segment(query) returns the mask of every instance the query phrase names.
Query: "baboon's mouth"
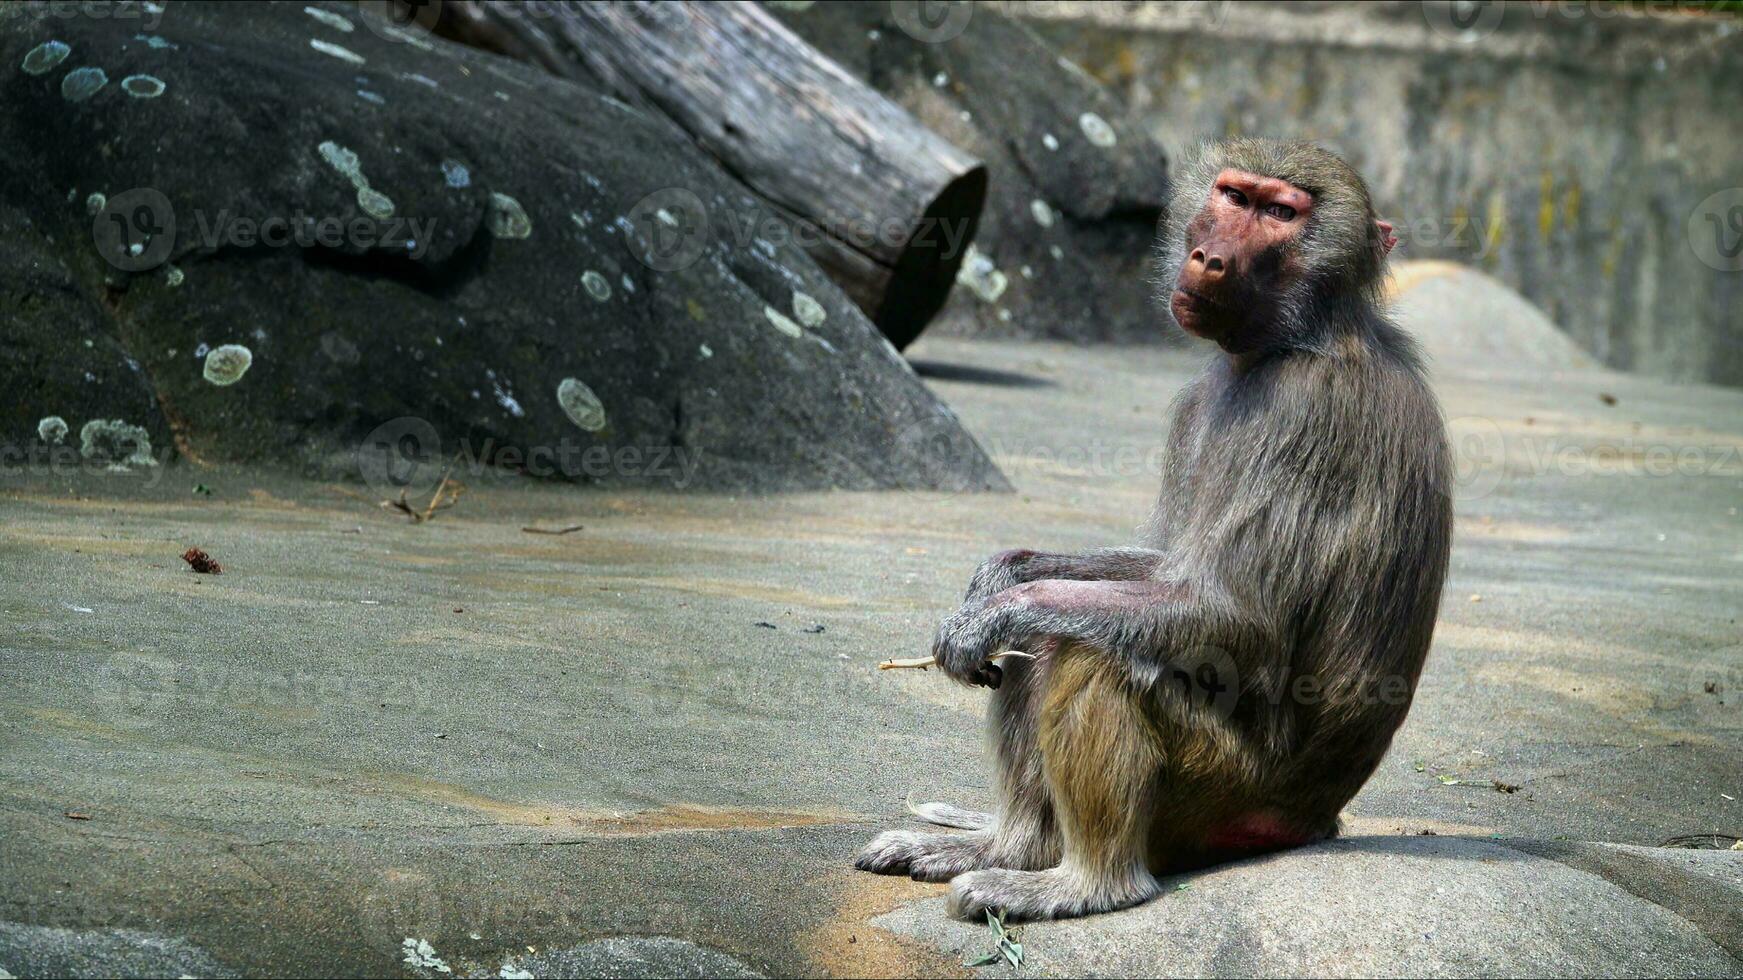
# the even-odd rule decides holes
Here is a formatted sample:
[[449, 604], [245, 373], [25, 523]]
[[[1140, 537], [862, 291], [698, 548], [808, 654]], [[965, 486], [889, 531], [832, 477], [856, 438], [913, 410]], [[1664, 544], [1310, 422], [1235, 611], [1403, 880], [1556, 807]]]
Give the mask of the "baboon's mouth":
[[1185, 297], [1197, 306], [1219, 308], [1224, 305], [1216, 300], [1183, 286], [1177, 286], [1175, 291], [1177, 295]]

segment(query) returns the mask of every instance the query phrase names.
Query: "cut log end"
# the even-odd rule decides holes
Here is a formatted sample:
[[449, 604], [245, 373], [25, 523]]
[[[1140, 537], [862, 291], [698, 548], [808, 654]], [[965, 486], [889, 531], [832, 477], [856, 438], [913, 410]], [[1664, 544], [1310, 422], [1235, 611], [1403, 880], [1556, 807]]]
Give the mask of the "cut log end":
[[916, 339], [946, 303], [970, 244], [974, 239], [989, 187], [986, 168], [978, 163], [949, 182], [927, 208], [896, 261], [880, 303], [872, 320], [899, 351]]
[[657, 4], [544, 4], [529, 0], [447, 0], [441, 24], [450, 38], [529, 61], [670, 120], [778, 213], [821, 230], [802, 246], [898, 350], [912, 342], [944, 306], [977, 228], [989, 187], [986, 166], [929, 129], [903, 107], [851, 75], [756, 4], [690, 2]]

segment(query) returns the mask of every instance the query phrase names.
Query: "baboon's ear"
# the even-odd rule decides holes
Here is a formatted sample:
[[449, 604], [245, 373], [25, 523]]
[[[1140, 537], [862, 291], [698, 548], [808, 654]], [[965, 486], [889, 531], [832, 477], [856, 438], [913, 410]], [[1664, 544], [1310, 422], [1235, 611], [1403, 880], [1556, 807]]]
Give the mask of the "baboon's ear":
[[1394, 233], [1394, 225], [1388, 221], [1376, 219], [1376, 226], [1378, 233], [1378, 240], [1382, 248], [1383, 254], [1388, 254], [1399, 243]]

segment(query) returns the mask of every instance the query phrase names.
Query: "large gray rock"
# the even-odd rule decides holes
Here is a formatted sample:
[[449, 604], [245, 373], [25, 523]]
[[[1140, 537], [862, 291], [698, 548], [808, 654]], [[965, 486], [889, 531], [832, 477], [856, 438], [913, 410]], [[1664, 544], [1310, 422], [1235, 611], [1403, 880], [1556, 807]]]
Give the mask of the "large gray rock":
[[[0, 196], [9, 232], [0, 248], [0, 384], [14, 394], [0, 409], [0, 448], [45, 453], [38, 422], [59, 415], [73, 444], [92, 418], [140, 426], [155, 455], [287, 463], [331, 474], [355, 468], [359, 445], [439, 462], [460, 452], [510, 470], [607, 482], [769, 489], [796, 487], [1003, 488], [1003, 476], [879, 334], [796, 247], [735, 219], [758, 212], [741, 187], [663, 125], [595, 92], [499, 58], [389, 25], [353, 5], [176, 4], [150, 17], [63, 17], [33, 5], [0, 20]], [[105, 463], [124, 456], [110, 438], [92, 451]]]
[[1105, 87], [1038, 37], [1027, 25], [982, 5], [937, 5], [935, 21], [915, 20], [915, 10], [933, 5], [854, 2], [775, 10], [793, 30], [897, 101], [953, 144], [985, 162], [990, 176], [986, 206], [956, 291], [933, 329], [946, 334], [1098, 341], [1185, 343], [1183, 335], [1167, 329], [1151, 302], [1152, 244], [1169, 192], [1167, 157], [1161, 147], [1127, 119], [1129, 112]]
[[[1321, 976], [1356, 977], [1491, 976], [1632, 977], [1743, 975], [1743, 964], [1702, 928], [1656, 900], [1602, 877], [1495, 841], [1434, 836], [1349, 838], [1171, 879], [1161, 897], [1134, 909], [1085, 919], [1027, 925], [1022, 934], [1029, 976]], [[986, 926], [947, 919], [938, 898], [890, 912], [874, 924], [965, 956], [979, 955], [990, 945]], [[1709, 900], [1734, 904], [1742, 900], [1743, 854], [1711, 852], [1698, 874], [1712, 883]]]
[[1505, 284], [1474, 269], [1443, 260], [1405, 261], [1392, 263], [1393, 311], [1399, 323], [1421, 344], [1433, 368], [1466, 374], [1499, 376], [1597, 368], [1597, 362], [1537, 308]]
[[205, 950], [179, 938], [129, 929], [78, 930], [35, 926], [12, 922], [0, 922], [0, 974], [24, 977], [144, 977], [167, 976], [229, 977], [238, 975], [217, 962]]

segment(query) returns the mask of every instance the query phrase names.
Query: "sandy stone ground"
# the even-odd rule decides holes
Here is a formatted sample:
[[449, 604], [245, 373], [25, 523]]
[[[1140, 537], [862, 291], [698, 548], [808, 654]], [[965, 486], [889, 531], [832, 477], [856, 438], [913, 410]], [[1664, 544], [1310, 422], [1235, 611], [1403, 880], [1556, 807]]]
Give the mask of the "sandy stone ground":
[[[991, 947], [987, 928], [944, 919], [940, 887], [853, 872], [849, 857], [876, 829], [905, 824], [904, 798], [991, 802], [979, 734], [984, 697], [925, 672], [877, 672], [879, 658], [918, 655], [981, 557], [1006, 546], [1075, 550], [1128, 541], [1154, 494], [1168, 403], [1203, 354], [924, 340], [909, 355], [1019, 488], [1014, 495], [903, 493], [737, 497], [587, 490], [470, 473], [459, 505], [419, 526], [322, 485], [271, 472], [173, 466], [140, 476], [8, 472], [0, 484], [0, 966], [11, 974], [499, 975], [863, 975], [1011, 973], [961, 965]], [[1494, 361], [1442, 367], [1436, 379], [1461, 460], [1453, 567], [1418, 701], [1381, 770], [1349, 807], [1344, 840], [1179, 878], [1159, 900], [1123, 913], [1024, 928], [1027, 975], [1526, 974], [1595, 976], [1743, 974], [1743, 853], [1721, 853], [1743, 830], [1743, 392]], [[196, 544], [224, 564], [222, 576], [192, 575], [178, 556]]]

